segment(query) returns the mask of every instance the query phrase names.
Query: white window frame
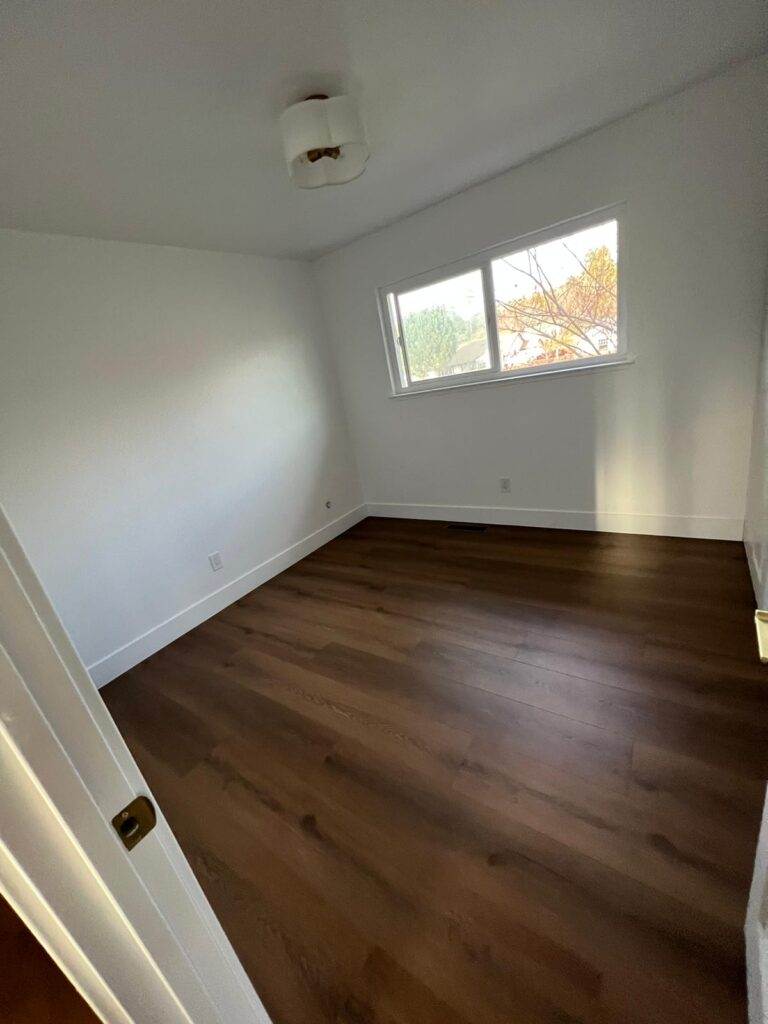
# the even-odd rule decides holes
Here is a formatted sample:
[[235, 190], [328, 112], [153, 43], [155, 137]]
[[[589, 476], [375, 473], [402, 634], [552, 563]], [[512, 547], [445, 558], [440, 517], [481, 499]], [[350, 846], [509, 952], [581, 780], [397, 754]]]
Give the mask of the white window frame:
[[[521, 379], [632, 363], [633, 359], [628, 353], [625, 292], [626, 254], [625, 203], [617, 203], [517, 237], [438, 267], [378, 288], [377, 295], [379, 314], [391, 384], [391, 396], [397, 397], [489, 383], [513, 382]], [[608, 221], [617, 221], [617, 339], [618, 347], [616, 353], [505, 371], [501, 369], [491, 262], [500, 257], [514, 254], [524, 249], [556, 240]], [[397, 296], [478, 269], [482, 275], [487, 336], [491, 368], [420, 381], [409, 381], [406, 346], [402, 343], [402, 324], [395, 336], [393, 329], [393, 318], [399, 323], [399, 305], [394, 301]], [[401, 367], [408, 382], [403, 385]]]

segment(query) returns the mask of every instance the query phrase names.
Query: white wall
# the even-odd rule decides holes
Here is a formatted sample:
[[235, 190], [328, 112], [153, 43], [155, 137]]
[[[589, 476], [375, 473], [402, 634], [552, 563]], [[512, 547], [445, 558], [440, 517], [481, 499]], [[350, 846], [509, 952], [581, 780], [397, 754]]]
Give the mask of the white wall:
[[768, 605], [768, 318], [767, 314], [764, 328], [758, 384], [754, 412], [744, 533], [744, 541], [758, 607], [765, 610]]
[[[315, 265], [356, 445], [365, 498], [376, 512], [715, 537], [742, 536], [749, 439], [762, 310], [768, 212], [768, 59], [762, 58], [622, 120], [324, 257]], [[628, 302], [629, 346], [637, 358], [633, 366], [395, 399], [388, 397], [389, 383], [377, 316], [374, 288], [556, 222], [624, 199], [627, 203], [627, 260], [621, 271]], [[512, 495], [499, 494], [499, 477], [512, 477]]]
[[[325, 341], [311, 273], [307, 264], [243, 256], [4, 231], [0, 233], [0, 499], [80, 654], [102, 683], [225, 605], [354, 520], [355, 513], [328, 527], [362, 501], [345, 422]], [[261, 569], [253, 569], [319, 530], [319, 534]], [[213, 574], [207, 555], [220, 550], [225, 568]]]

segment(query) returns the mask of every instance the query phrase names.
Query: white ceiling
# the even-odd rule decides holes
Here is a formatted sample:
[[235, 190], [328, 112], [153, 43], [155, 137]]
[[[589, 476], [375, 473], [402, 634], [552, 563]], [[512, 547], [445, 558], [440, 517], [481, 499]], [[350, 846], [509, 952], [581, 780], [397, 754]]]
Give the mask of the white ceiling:
[[[0, 16], [0, 225], [24, 229], [273, 255], [313, 256], [457, 191], [717, 69], [768, 48], [768, 6], [764, 0], [313, 0], [3, 0]], [[282, 158], [276, 118], [283, 107], [313, 91], [351, 92], [360, 99], [373, 154], [363, 177], [341, 187], [302, 193], [289, 183]]]

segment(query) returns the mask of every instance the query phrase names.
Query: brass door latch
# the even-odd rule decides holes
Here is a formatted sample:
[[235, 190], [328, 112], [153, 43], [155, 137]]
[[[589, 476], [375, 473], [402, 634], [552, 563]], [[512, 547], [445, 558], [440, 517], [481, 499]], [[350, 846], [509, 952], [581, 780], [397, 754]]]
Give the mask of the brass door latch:
[[126, 849], [131, 850], [154, 828], [157, 819], [155, 810], [151, 801], [146, 796], [138, 796], [112, 818], [112, 824]]
[[764, 663], [768, 662], [768, 611], [758, 609], [755, 613], [755, 623], [757, 635], [758, 649], [760, 660]]

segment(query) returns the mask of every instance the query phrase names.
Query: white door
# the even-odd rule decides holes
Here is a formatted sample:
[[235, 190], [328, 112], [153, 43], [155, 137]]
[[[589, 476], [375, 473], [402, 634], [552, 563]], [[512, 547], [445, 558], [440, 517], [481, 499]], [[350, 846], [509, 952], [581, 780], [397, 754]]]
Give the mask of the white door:
[[121, 1024], [269, 1024], [269, 1019], [158, 807], [158, 824], [129, 853], [111, 823], [113, 817], [138, 794], [153, 797], [0, 509], [0, 889], [104, 1022]]
[[768, 1024], [768, 797], [764, 809], [745, 928], [750, 1024]]
[[[768, 315], [764, 330], [752, 439], [744, 539], [758, 608], [768, 611]], [[745, 928], [749, 998], [749, 1024], [768, 1024], [768, 800], [764, 811]], [[768, 685], [768, 666], [766, 666], [766, 685]]]

